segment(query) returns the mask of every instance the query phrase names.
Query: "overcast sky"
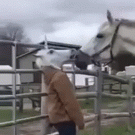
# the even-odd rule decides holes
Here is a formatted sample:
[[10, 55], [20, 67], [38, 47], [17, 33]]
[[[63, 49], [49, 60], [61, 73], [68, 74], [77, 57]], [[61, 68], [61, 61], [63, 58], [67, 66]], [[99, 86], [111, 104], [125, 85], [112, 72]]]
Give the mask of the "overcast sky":
[[113, 16], [117, 18], [125, 18], [135, 20], [135, 1], [133, 0], [0, 0], [0, 25], [4, 25], [8, 22], [18, 23], [23, 25], [28, 37], [32, 40], [33, 43], [37, 43], [43, 40], [44, 40], [44, 36], [46, 33], [48, 41], [52, 41], [68, 43], [81, 45], [85, 45], [90, 39], [93, 35], [95, 35], [100, 25], [105, 21], [106, 21], [106, 12], [108, 8], [111, 11]]

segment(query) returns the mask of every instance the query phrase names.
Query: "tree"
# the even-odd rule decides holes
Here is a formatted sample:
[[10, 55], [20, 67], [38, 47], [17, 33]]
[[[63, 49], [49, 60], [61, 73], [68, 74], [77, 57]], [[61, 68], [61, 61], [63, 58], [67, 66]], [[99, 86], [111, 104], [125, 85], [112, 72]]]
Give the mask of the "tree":
[[[16, 40], [16, 41], [25, 43], [28, 42], [26, 43], [30, 42], [30, 39], [28, 37], [27, 38], [24, 32], [23, 26], [19, 25], [21, 24], [13, 23], [8, 23], [6, 26], [2, 27], [0, 27], [0, 39], [5, 40], [12, 40], [12, 41]], [[20, 46], [17, 46], [17, 56], [22, 54], [28, 51], [28, 49]]]

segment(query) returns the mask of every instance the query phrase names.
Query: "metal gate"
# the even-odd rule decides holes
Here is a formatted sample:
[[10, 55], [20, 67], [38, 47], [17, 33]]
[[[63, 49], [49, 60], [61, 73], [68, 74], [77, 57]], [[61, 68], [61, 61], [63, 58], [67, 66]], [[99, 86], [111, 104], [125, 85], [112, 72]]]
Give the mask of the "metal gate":
[[[104, 116], [105, 119], [109, 118], [120, 117], [129, 117], [129, 120], [131, 120], [133, 116], [134, 113], [132, 111], [132, 101], [135, 97], [135, 96], [132, 95], [133, 83], [132, 79], [127, 80], [114, 76], [103, 73], [102, 73], [100, 67], [98, 70], [94, 71], [79, 71], [74, 69], [74, 71], [67, 72], [67, 73], [71, 73], [74, 75], [73, 79], [73, 83], [75, 83], [75, 74], [80, 74], [91, 75], [96, 77], [96, 83], [95, 81], [96, 87], [96, 88], [95, 92], [76, 93], [77, 98], [95, 98], [95, 105], [96, 111], [94, 117], [85, 117], [85, 121], [87, 121], [87, 122], [95, 120], [97, 131], [96, 129], [96, 134], [99, 135], [101, 135], [101, 116]], [[27, 73], [42, 72], [41, 70], [29, 69], [16, 69], [16, 48], [18, 45], [20, 46], [32, 48], [44, 48], [44, 46], [43, 45], [35, 44], [24, 44], [13, 41], [2, 41], [1, 39], [0, 43], [4, 44], [4, 43], [12, 46], [12, 70], [0, 70], [0, 73], [8, 73], [12, 74], [13, 78], [12, 85], [12, 93], [14, 94], [6, 96], [0, 95], [0, 100], [9, 100], [9, 99], [13, 101], [13, 106], [12, 121], [0, 123], [0, 127], [5, 126], [14, 125], [14, 135], [17, 135], [17, 130], [16, 125], [20, 123], [26, 122], [31, 120], [42, 119], [43, 121], [43, 123], [42, 134], [45, 135], [49, 133], [50, 133], [50, 129], [48, 119], [47, 120], [48, 115], [46, 113], [46, 104], [45, 100], [46, 100], [45, 96], [47, 96], [45, 88], [44, 83], [40, 84], [42, 85], [42, 89], [41, 92], [31, 93], [20, 94], [16, 94], [16, 74], [18, 73], [22, 74], [23, 73]], [[33, 117], [25, 118], [21, 119], [17, 119], [16, 116], [16, 100], [20, 98], [24, 98], [33, 97], [31, 96], [38, 97], [42, 97], [41, 104], [41, 115]], [[126, 99], [129, 101], [129, 107], [128, 112], [122, 113], [115, 113], [105, 114], [101, 114], [101, 100], [103, 96], [111, 97], [115, 97], [119, 98]], [[129, 84], [129, 89], [126, 96], [122, 95], [115, 95], [107, 94], [102, 92], [102, 83], [104, 78], [110, 78], [118, 81], [124, 84]], [[42, 73], [42, 83], [44, 78], [43, 74]]]

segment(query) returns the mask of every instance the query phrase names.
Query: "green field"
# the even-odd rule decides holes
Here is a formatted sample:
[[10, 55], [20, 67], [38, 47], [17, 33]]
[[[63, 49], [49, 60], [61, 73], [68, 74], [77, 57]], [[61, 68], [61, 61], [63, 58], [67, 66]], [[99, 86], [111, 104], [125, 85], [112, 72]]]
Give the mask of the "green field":
[[[128, 131], [127, 126], [115, 126], [117, 125], [113, 126], [109, 128], [104, 128], [102, 131], [101, 135], [135, 135], [135, 129], [129, 130]], [[80, 132], [80, 135], [95, 135], [96, 132], [92, 131], [89, 127], [89, 129], [86, 129]]]
[[[35, 111], [32, 109], [26, 109], [28, 110], [23, 110], [25, 111], [21, 112], [18, 110], [16, 112], [16, 118], [19, 119], [23, 118], [30, 117], [38, 115], [40, 115], [40, 112]], [[1, 109], [0, 112], [0, 122], [2, 122], [11, 121], [12, 119], [12, 110], [10, 109]]]
[[[131, 127], [134, 129], [130, 130], [132, 131], [128, 130], [127, 122], [126, 120], [124, 121], [122, 117], [121, 119], [120, 117], [119, 122], [115, 122], [114, 125], [110, 125], [104, 126], [102, 128], [102, 135], [135, 135], [135, 126]], [[109, 98], [105, 97], [107, 98], [102, 98], [102, 104], [101, 108], [104, 110], [105, 109], [111, 110], [111, 112], [126, 112], [127, 110], [126, 104], [126, 100], [122, 100], [117, 98]], [[94, 104], [94, 100], [90, 99], [87, 99], [83, 101], [79, 101], [80, 104], [82, 109], [87, 109], [88, 111], [86, 112], [90, 113], [93, 113], [94, 111], [93, 112]], [[84, 129], [86, 130], [81, 131], [81, 134], [79, 135], [95, 135], [96, 132], [94, 131], [93, 126], [91, 127]]]

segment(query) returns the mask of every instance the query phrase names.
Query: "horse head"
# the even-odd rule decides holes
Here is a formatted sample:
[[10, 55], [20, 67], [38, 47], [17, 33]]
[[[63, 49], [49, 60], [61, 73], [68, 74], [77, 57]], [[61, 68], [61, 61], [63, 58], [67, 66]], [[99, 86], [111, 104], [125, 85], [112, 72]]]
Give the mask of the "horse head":
[[[125, 35], [123, 33], [123, 29], [127, 26], [124, 26], [124, 21], [121, 19], [114, 19], [109, 11], [107, 11], [107, 17], [108, 21], [102, 24], [99, 29], [97, 34], [92, 38], [88, 44], [84, 45], [78, 52], [76, 56], [76, 65], [80, 68], [84, 67], [82, 66], [83, 64], [86, 70], [87, 66], [88, 65], [93, 63], [99, 66], [100, 65], [103, 63], [104, 64], [108, 64], [113, 62], [119, 54], [126, 54], [128, 49], [126, 47], [126, 50], [124, 45], [125, 45], [121, 40], [120, 38], [122, 34], [123, 34], [123, 36], [127, 36]], [[125, 21], [126, 23], [126, 20]]]

